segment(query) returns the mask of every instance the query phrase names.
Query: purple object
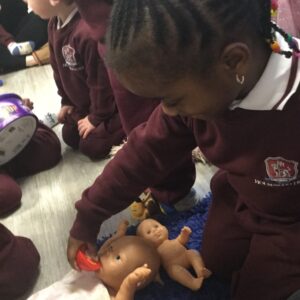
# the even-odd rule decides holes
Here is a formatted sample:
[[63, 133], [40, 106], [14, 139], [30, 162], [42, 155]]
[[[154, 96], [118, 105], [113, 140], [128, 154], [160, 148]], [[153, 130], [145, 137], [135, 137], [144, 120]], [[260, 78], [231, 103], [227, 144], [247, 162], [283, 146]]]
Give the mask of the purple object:
[[37, 127], [37, 119], [35, 115], [33, 115], [27, 107], [23, 106], [21, 98], [15, 94], [2, 94], [0, 97], [0, 166], [8, 162], [19, 153], [21, 152], [31, 139]]

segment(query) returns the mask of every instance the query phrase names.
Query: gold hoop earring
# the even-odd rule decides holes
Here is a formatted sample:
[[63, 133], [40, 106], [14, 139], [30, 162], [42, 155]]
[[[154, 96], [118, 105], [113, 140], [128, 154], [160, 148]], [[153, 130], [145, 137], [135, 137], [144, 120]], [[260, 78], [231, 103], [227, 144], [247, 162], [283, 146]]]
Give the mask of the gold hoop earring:
[[238, 84], [243, 85], [245, 80], [245, 76], [243, 75], [241, 75], [241, 78], [239, 74], [236, 74], [236, 81]]

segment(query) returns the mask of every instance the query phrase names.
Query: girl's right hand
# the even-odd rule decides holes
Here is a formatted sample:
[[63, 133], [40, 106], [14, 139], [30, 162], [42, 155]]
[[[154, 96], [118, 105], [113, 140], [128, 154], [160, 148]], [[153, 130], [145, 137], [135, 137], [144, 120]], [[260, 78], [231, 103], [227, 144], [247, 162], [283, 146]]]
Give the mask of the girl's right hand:
[[80, 240], [78, 240], [70, 236], [69, 235], [67, 250], [67, 257], [68, 261], [72, 268], [78, 271], [81, 271], [76, 262], [76, 256], [79, 249], [83, 246], [85, 246], [87, 249], [87, 254], [92, 258], [96, 258], [97, 256], [97, 254], [96, 247], [90, 244]]

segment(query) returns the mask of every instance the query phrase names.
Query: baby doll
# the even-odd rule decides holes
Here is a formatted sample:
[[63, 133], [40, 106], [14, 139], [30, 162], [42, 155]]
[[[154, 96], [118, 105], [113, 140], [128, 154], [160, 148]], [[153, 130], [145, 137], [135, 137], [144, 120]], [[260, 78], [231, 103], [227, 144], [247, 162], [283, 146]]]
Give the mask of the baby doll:
[[[204, 263], [198, 251], [194, 250], [187, 250], [184, 246], [188, 241], [192, 230], [186, 226], [182, 228], [181, 232], [175, 240], [168, 240], [168, 231], [166, 227], [162, 225], [154, 219], [146, 219], [139, 224], [137, 231], [137, 235], [150, 241], [157, 249], [160, 256], [163, 267], [171, 278], [188, 288], [192, 290], [198, 290], [202, 286], [203, 280], [211, 275], [211, 272], [205, 268]], [[187, 269], [192, 266], [196, 274], [195, 278]]]
[[124, 221], [119, 226], [116, 234], [106, 241], [101, 247], [98, 252], [98, 259], [99, 267], [97, 273], [98, 278], [105, 284], [112, 299], [117, 300], [133, 300], [136, 290], [144, 287], [152, 281], [159, 278], [158, 271], [159, 273], [160, 261], [159, 254], [153, 245], [143, 238], [136, 236], [125, 236], [128, 222]]

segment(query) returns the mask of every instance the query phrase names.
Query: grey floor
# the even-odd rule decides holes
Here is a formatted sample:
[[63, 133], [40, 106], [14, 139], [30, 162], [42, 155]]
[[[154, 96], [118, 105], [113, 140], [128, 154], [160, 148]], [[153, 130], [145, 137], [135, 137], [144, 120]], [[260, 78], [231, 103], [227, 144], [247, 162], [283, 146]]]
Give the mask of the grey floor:
[[[70, 149], [62, 141], [62, 149], [63, 159], [55, 168], [24, 179], [19, 181], [23, 192], [22, 205], [16, 212], [5, 218], [0, 218], [0, 222], [9, 228], [14, 234], [28, 237], [34, 242], [39, 251], [41, 256], [40, 275], [31, 293], [46, 287], [63, 277], [70, 269], [65, 255], [68, 232], [72, 224], [75, 215], [74, 202], [78, 200], [83, 190], [90, 185], [101, 172], [108, 160], [104, 160], [97, 162], [92, 162], [81, 154]], [[16, 93], [25, 98], [30, 98], [34, 103], [34, 111], [41, 120], [47, 112], [58, 112], [60, 105], [59, 98], [56, 93], [56, 88], [53, 80], [51, 67], [49, 65], [24, 70], [0, 76], [4, 83], [0, 89], [0, 93]], [[201, 164], [197, 164], [197, 177], [195, 186], [201, 195], [205, 195], [209, 190], [209, 181], [215, 171], [214, 167]], [[130, 218], [129, 211], [125, 211], [107, 221], [102, 225], [100, 234], [110, 233], [114, 231], [119, 219]], [[61, 126], [57, 125], [54, 129], [60, 138]], [[19, 300], [27, 299], [26, 295]]]

